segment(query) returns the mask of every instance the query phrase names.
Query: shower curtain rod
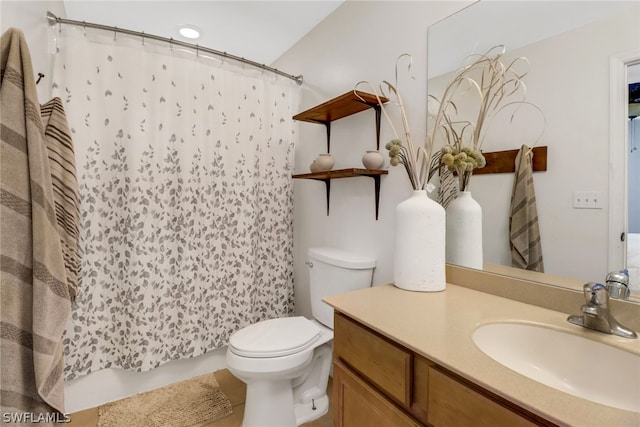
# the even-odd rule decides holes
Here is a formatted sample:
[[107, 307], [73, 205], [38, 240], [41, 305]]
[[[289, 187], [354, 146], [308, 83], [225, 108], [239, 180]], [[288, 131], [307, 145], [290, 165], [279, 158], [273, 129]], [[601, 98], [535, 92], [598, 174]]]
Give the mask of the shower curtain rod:
[[98, 29], [117, 33], [121, 33], [133, 36], [141, 37], [144, 42], [145, 38], [168, 43], [174, 45], [188, 48], [200, 52], [210, 53], [223, 58], [227, 58], [278, 74], [293, 80], [300, 86], [303, 81], [303, 75], [296, 76], [286, 73], [275, 68], [224, 52], [174, 39], [116, 27], [82, 21], [71, 20], [59, 17], [48, 10], [47, 17], [50, 25], [61, 24], [66, 24]]

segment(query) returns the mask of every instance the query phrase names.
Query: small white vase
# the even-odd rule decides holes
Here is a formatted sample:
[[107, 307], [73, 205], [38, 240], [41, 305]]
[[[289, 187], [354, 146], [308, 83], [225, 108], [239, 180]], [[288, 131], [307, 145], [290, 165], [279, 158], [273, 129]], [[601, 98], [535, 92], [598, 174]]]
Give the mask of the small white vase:
[[310, 172], [314, 173], [319, 172], [320, 172], [320, 170], [316, 161], [314, 160], [310, 165]]
[[396, 212], [394, 269], [394, 285], [399, 288], [412, 291], [429, 292], [443, 291], [446, 287], [445, 264], [445, 231], [446, 227], [445, 210], [441, 205], [429, 198], [426, 192], [416, 190], [410, 198], [397, 205]]
[[324, 154], [319, 154], [315, 161], [314, 161], [318, 169], [318, 171], [328, 171], [332, 169], [334, 165], [334, 160], [331, 154], [326, 153]]
[[457, 198], [450, 202], [446, 210], [446, 262], [452, 264], [477, 269], [483, 269], [482, 213], [482, 208], [472, 197], [471, 192], [467, 191], [458, 192]]
[[373, 151], [368, 151], [364, 154], [362, 158], [362, 162], [366, 169], [375, 170], [380, 169], [384, 162], [384, 157], [380, 152], [376, 150], [371, 150]]

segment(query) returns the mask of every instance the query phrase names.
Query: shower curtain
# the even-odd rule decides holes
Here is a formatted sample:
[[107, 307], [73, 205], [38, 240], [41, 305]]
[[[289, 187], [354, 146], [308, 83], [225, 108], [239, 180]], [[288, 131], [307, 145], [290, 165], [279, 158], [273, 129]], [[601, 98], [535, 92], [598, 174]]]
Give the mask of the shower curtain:
[[300, 93], [294, 81], [165, 46], [155, 46], [117, 34], [86, 34], [71, 27], [55, 28], [57, 49], [54, 63], [53, 94], [63, 99], [76, 146], [81, 220], [79, 289], [65, 338], [66, 380], [103, 368], [149, 370], [169, 360], [194, 357], [227, 344], [231, 332], [257, 321], [293, 313], [292, 228], [292, 171], [294, 130], [292, 119]]

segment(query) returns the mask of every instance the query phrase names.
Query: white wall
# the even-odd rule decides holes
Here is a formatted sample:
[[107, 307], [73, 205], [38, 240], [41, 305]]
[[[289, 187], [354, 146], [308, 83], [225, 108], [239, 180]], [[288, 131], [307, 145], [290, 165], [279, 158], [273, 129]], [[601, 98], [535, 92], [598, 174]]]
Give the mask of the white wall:
[[[393, 80], [396, 57], [403, 53], [412, 53], [414, 81], [403, 78], [400, 89], [409, 97], [405, 101], [415, 135], [424, 134], [426, 123], [426, 37], [428, 26], [470, 3], [445, 1], [395, 1], [373, 2], [348, 1], [275, 62], [275, 67], [304, 75], [302, 111], [353, 89], [358, 80], [367, 80], [377, 83], [384, 79]], [[310, 317], [309, 285], [307, 268], [305, 264], [307, 251], [310, 246], [328, 245], [374, 257], [377, 261], [373, 279], [374, 285], [392, 282], [395, 208], [399, 202], [410, 196], [411, 188], [403, 168], [390, 168], [389, 175], [382, 177], [379, 220], [375, 221], [373, 180], [365, 177], [335, 180], [331, 184], [331, 215], [326, 215], [324, 183], [310, 180], [294, 180], [294, 257], [297, 313]], [[332, 123], [331, 151], [336, 161], [334, 168], [361, 167], [361, 158], [366, 150], [375, 149], [374, 112], [370, 110]], [[324, 126], [300, 122], [296, 152], [295, 173], [307, 173], [312, 160], [321, 152], [327, 152]], [[393, 137], [383, 118], [382, 126], [381, 149], [388, 160], [384, 144]]]

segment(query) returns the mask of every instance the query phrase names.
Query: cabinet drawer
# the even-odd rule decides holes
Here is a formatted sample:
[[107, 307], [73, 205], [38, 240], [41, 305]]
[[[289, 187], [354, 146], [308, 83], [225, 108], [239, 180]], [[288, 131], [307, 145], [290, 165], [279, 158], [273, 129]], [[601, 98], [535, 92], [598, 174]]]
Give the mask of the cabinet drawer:
[[369, 330], [352, 321], [343, 315], [336, 313], [335, 318], [334, 353], [336, 357], [346, 362], [349, 366], [372, 382], [389, 396], [406, 406], [410, 405], [411, 401], [410, 386], [412, 373], [411, 368], [411, 353], [393, 344]]
[[347, 367], [337, 360], [334, 364], [334, 378], [333, 382], [334, 392], [333, 401], [334, 409], [333, 426], [338, 427], [360, 427], [365, 426], [388, 427], [399, 427], [420, 426], [420, 424], [407, 415], [388, 400], [377, 392], [364, 381], [351, 372]]
[[435, 427], [459, 427], [463, 426], [486, 427], [506, 427], [535, 426], [536, 424], [461, 383], [437, 369], [429, 368], [428, 415], [428, 423]]

